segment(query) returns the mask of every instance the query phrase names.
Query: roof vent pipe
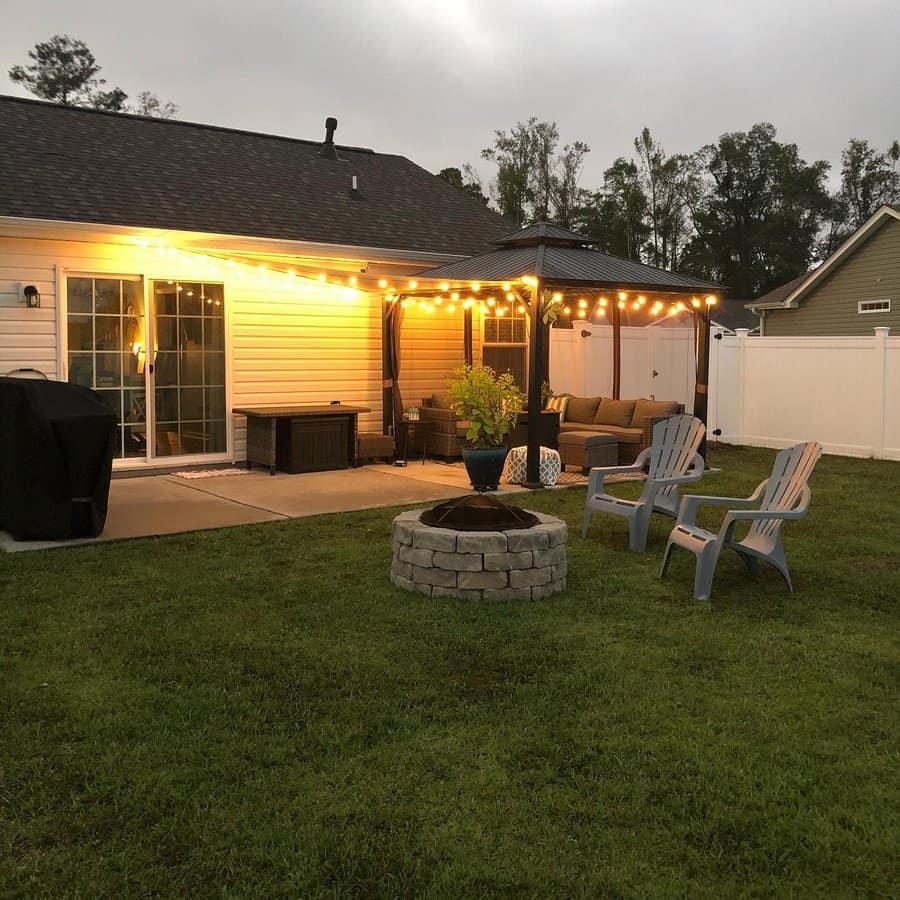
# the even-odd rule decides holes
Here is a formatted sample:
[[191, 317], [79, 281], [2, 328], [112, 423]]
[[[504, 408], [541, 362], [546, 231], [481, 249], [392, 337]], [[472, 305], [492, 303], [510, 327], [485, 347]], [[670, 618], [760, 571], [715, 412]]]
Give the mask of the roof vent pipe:
[[359, 189], [358, 176], [354, 174], [351, 178], [351, 195], [353, 199], [359, 199]]
[[336, 160], [340, 159], [337, 153], [334, 142], [334, 133], [337, 127], [337, 119], [333, 117], [328, 117], [325, 122], [326, 130], [325, 140], [320, 150], [320, 156], [327, 159]]

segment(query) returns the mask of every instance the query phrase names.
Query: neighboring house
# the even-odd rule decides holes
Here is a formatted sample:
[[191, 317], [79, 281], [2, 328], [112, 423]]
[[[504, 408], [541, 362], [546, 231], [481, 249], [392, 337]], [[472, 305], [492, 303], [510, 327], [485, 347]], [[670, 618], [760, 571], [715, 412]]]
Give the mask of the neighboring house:
[[837, 336], [871, 335], [875, 326], [890, 326], [895, 334], [900, 333], [900, 207], [884, 206], [877, 211], [820, 266], [747, 305], [762, 317], [762, 334], [766, 336]]
[[[322, 143], [211, 126], [64, 107], [37, 101], [0, 96], [0, 375], [26, 367], [96, 388], [120, 418], [117, 468], [190, 461], [244, 460], [246, 421], [231, 414], [232, 407], [339, 401], [372, 408], [359, 422], [363, 430], [382, 431], [382, 313], [385, 289], [406, 287], [413, 273], [486, 250], [513, 227], [497, 213], [403, 157], [333, 144], [331, 128]], [[410, 404], [444, 387], [445, 377], [464, 357], [462, 315], [412, 306], [403, 321], [401, 390]], [[474, 337], [474, 357], [481, 360], [483, 324], [479, 315]]]
[[746, 301], [729, 298], [720, 298], [716, 306], [711, 309], [710, 316], [712, 325], [722, 328], [733, 334], [738, 329], [746, 329], [752, 334], [759, 334], [760, 318], [758, 314], [747, 308]]

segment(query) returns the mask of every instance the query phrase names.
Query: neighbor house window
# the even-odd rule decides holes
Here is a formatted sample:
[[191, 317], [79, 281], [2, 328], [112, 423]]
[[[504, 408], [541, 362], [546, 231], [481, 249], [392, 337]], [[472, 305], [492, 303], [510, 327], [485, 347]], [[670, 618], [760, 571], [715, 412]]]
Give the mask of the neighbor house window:
[[144, 326], [144, 289], [140, 277], [68, 277], [67, 282], [67, 308], [68, 380], [95, 390], [114, 415], [119, 426], [115, 454], [119, 458], [144, 456], [146, 452], [146, 394], [143, 370], [145, 355]]
[[858, 314], [887, 313], [891, 312], [891, 299], [887, 298], [882, 299], [859, 301], [858, 306]]

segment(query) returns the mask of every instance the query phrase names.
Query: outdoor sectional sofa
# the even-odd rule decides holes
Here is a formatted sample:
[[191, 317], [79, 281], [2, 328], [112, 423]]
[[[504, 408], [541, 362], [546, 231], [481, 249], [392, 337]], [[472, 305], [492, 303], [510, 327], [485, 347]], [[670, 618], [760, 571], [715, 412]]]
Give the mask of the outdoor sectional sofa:
[[[560, 434], [568, 431], [593, 432], [614, 435], [617, 440], [617, 465], [632, 464], [640, 452], [651, 444], [653, 425], [662, 418], [684, 412], [684, 405], [674, 401], [661, 401], [646, 399], [624, 400], [596, 397], [584, 398], [563, 394], [567, 399], [559, 427]], [[423, 400], [420, 409], [421, 420], [432, 422], [432, 428], [428, 436], [428, 453], [456, 459], [461, 456], [467, 426], [451, 409], [448, 395], [436, 394]], [[542, 435], [542, 445], [556, 447], [555, 439]], [[510, 443], [525, 443], [524, 439]], [[542, 421], [542, 431], [546, 429]]]
[[618, 465], [628, 465], [634, 462], [639, 453], [651, 444], [653, 427], [660, 419], [684, 412], [684, 405], [674, 401], [660, 401], [647, 399], [627, 400], [615, 400], [610, 398], [592, 397], [585, 398], [562, 394], [567, 398], [560, 427], [561, 434], [572, 431], [601, 433], [615, 436], [618, 444]]

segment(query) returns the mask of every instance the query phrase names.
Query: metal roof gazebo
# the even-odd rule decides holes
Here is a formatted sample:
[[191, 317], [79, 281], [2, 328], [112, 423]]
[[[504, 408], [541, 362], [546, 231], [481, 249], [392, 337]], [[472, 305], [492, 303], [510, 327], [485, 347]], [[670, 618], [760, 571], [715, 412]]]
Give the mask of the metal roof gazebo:
[[[483, 301], [487, 293], [501, 296], [499, 302], [524, 306], [530, 320], [528, 380], [528, 408], [534, 410], [541, 409], [541, 386], [547, 374], [549, 355], [548, 327], [557, 320], [597, 317], [608, 318], [613, 328], [613, 398], [619, 399], [621, 372], [621, 325], [623, 312], [631, 319], [646, 317], [646, 324], [661, 316], [691, 312], [697, 338], [697, 374], [693, 412], [705, 422], [709, 351], [709, 308], [718, 301], [714, 293], [723, 289], [717, 284], [607, 254], [594, 248], [589, 238], [548, 222], [539, 222], [496, 240], [497, 250], [423, 271], [409, 294], [421, 297], [463, 296], [466, 361], [471, 364], [472, 330], [471, 308], [476, 303], [497, 303], [496, 297]], [[539, 487], [539, 440], [537, 428], [528, 429], [527, 484]], [[391, 301], [402, 301], [403, 295], [398, 293]]]

